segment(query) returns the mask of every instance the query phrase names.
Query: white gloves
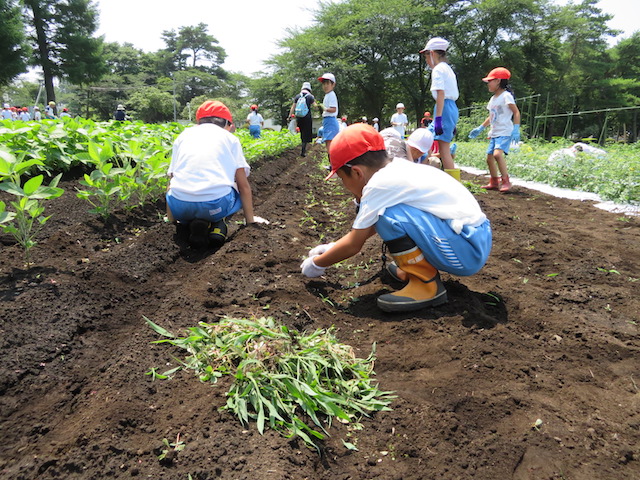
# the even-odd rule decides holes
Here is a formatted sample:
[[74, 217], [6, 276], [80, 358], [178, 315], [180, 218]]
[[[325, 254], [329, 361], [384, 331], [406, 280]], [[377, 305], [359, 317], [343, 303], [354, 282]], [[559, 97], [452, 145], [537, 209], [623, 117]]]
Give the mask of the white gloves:
[[308, 257], [302, 262], [301, 267], [302, 274], [310, 278], [322, 276], [325, 273], [326, 267], [321, 267], [316, 265], [313, 260], [318, 255], [314, 255]]
[[315, 247], [309, 251], [308, 256], [312, 257], [324, 254], [327, 251], [332, 248], [335, 244], [335, 242], [332, 242], [328, 244], [322, 244]]
[[267, 225], [271, 223], [266, 219], [258, 216], [253, 215], [255, 216], [253, 218], [255, 223], [265, 224]]

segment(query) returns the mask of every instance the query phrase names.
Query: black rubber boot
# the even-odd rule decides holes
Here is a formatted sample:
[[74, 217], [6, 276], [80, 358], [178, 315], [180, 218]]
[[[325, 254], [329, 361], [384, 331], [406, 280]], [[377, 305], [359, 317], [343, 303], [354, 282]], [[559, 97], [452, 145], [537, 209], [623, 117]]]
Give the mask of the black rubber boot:
[[214, 248], [219, 248], [226, 242], [228, 230], [226, 219], [227, 218], [211, 224], [210, 225], [208, 237], [209, 237], [209, 245]]
[[202, 219], [195, 219], [189, 223], [189, 243], [193, 249], [202, 249], [208, 246], [209, 240], [208, 236], [210, 223], [206, 220]]

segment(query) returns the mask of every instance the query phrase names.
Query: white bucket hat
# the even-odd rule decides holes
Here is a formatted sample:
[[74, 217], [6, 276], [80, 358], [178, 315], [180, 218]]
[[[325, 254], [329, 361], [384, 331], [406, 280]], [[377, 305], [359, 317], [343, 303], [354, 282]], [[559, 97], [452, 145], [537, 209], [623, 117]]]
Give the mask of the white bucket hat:
[[439, 37], [432, 37], [426, 44], [424, 48], [419, 52], [422, 53], [426, 51], [440, 50], [445, 51], [449, 48], [450, 44], [448, 41], [443, 38]]
[[311, 86], [310, 82], [303, 82], [301, 89], [305, 89], [311, 91]]
[[431, 131], [426, 128], [418, 128], [408, 137], [407, 142], [410, 146], [415, 148], [422, 152], [423, 154], [429, 152], [433, 144], [434, 139]]

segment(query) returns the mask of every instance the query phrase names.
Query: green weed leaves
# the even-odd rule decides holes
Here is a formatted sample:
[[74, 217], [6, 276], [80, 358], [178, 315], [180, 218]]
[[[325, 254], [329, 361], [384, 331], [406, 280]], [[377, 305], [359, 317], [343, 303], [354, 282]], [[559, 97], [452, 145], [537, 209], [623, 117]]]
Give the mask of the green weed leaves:
[[225, 318], [214, 324], [201, 323], [196, 327], [189, 328], [189, 336], [179, 337], [145, 318], [148, 324], [159, 334], [167, 338], [154, 343], [167, 342], [186, 350], [190, 354], [181, 361], [183, 368], [193, 370], [202, 382], [216, 382], [221, 376], [231, 376], [233, 380], [224, 409], [232, 411], [244, 425], [254, 420], [260, 434], [268, 427], [288, 437], [298, 436], [310, 446], [317, 448], [316, 441], [323, 439], [335, 416], [341, 423], [353, 423], [375, 411], [390, 410], [388, 406], [395, 397], [391, 393], [379, 390], [373, 382], [375, 353], [375, 343], [368, 359], [355, 358], [352, 347], [338, 342], [331, 329], [319, 329], [309, 334], [297, 332], [275, 322], [274, 318], [243, 319]]

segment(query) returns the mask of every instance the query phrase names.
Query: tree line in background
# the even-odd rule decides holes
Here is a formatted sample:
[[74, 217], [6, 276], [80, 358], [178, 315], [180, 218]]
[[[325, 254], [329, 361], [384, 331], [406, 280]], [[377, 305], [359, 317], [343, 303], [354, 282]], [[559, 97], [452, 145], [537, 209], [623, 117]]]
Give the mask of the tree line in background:
[[[611, 16], [602, 12], [596, 0], [557, 5], [547, 0], [515, 0], [507, 3], [494, 0], [354, 0], [319, 4], [312, 27], [292, 30], [279, 43], [280, 51], [268, 60], [265, 71], [252, 78], [223, 69], [226, 53], [204, 23], [161, 32], [166, 47], [156, 52], [144, 52], [128, 44], [109, 43], [95, 37], [99, 13], [91, 0], [0, 0], [0, 42], [7, 45], [0, 48], [0, 83], [15, 103], [32, 104], [40, 85], [10, 82], [30, 64], [42, 67], [47, 100], [60, 98], [75, 114], [102, 119], [110, 118], [116, 105], [122, 102], [135, 117], [152, 123], [187, 117], [205, 97], [223, 99], [241, 119], [249, 104], [258, 102], [263, 113], [285, 126], [293, 97], [303, 81], [312, 81], [327, 70], [336, 74], [341, 111], [353, 119], [363, 116], [381, 118], [383, 126], [393, 112], [396, 102], [403, 102], [411, 119], [417, 123], [424, 111], [433, 109], [428, 68], [418, 53], [431, 36], [442, 36], [451, 42], [449, 60], [457, 74], [460, 91], [459, 108], [486, 104], [489, 95], [481, 79], [492, 68], [503, 65], [512, 71], [512, 83], [517, 97], [524, 98], [536, 94], [549, 99], [545, 113], [581, 111], [640, 106], [640, 31], [610, 47], [607, 40], [618, 33], [606, 25]], [[575, 117], [570, 128], [586, 136], [605, 121], [604, 113]], [[637, 109], [617, 113], [610, 127], [636, 131]], [[563, 119], [552, 119], [545, 125], [544, 136], [560, 135], [566, 125]], [[53, 77], [61, 80], [55, 92]], [[319, 87], [314, 93], [322, 97]]]

